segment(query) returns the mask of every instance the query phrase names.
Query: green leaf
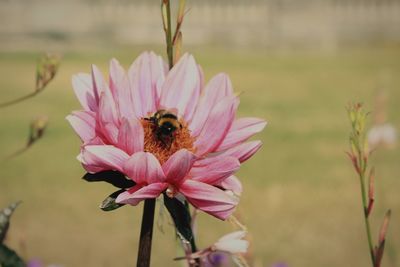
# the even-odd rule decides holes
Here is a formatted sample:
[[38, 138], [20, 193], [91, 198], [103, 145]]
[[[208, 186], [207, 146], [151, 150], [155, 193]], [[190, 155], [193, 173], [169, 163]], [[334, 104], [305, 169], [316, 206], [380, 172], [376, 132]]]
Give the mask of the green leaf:
[[191, 226], [191, 216], [189, 211], [189, 207], [177, 199], [168, 197], [164, 192], [164, 203], [172, 218], [174, 222], [176, 228], [179, 234], [187, 240], [192, 245], [192, 250], [196, 249], [194, 238]]
[[2, 244], [0, 244], [0, 266], [5, 267], [25, 267], [26, 265], [25, 263], [14, 251], [10, 249], [6, 246]]
[[129, 188], [134, 186], [135, 182], [126, 178], [125, 175], [120, 172], [116, 171], [101, 171], [103, 172], [94, 173], [96, 174], [87, 173], [82, 177], [83, 179], [89, 182], [96, 182], [103, 181], [111, 184], [118, 188]]
[[125, 205], [126, 204], [120, 204], [115, 202], [115, 201], [119, 194], [120, 194], [126, 191], [123, 189], [121, 189], [111, 194], [101, 203], [100, 208], [104, 211], [111, 211], [119, 208]]
[[5, 237], [9, 227], [9, 224], [10, 218], [14, 211], [20, 203], [20, 201], [19, 201], [11, 204], [7, 207], [3, 209], [0, 213], [0, 243], [2, 243]]

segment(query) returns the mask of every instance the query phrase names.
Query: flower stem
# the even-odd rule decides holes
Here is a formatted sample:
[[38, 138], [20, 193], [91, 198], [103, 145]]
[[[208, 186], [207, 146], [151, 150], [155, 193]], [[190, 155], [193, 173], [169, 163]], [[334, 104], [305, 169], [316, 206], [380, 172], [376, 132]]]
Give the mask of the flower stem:
[[373, 184], [371, 184], [371, 172], [369, 177], [370, 181], [368, 195], [366, 190], [365, 181], [368, 165], [369, 153], [365, 137], [365, 120], [367, 115], [362, 108], [362, 104], [358, 103], [349, 106], [348, 109], [349, 118], [351, 123], [352, 130], [350, 134], [350, 151], [348, 154], [359, 177], [364, 219], [370, 256], [373, 267], [377, 267], [379, 265], [374, 247], [371, 233], [369, 217], [372, 207], [370, 204], [374, 201], [373, 192]]
[[155, 199], [146, 199], [144, 203], [143, 213], [142, 220], [141, 228], [139, 245], [137, 261], [137, 267], [150, 267], [151, 249], [152, 243], [153, 227], [154, 219], [155, 203]]
[[0, 103], [0, 108], [4, 108], [18, 103], [33, 97], [37, 95], [40, 91], [35, 91], [26, 95], [10, 101], [6, 102]]
[[376, 263], [374, 250], [371, 232], [370, 227], [367, 196], [365, 182], [365, 176], [367, 168], [367, 161], [365, 155], [366, 152], [364, 147], [360, 147], [362, 146], [360, 144], [364, 142], [364, 136], [362, 136], [361, 140], [358, 140], [359, 143], [357, 147], [358, 147], [358, 164], [360, 172], [359, 171], [360, 185], [361, 193], [363, 209], [364, 218], [366, 230], [367, 238], [372, 265], [374, 267], [376, 267]]
[[366, 195], [365, 181], [364, 177], [364, 173], [361, 173], [360, 176], [360, 183], [361, 189], [362, 199], [364, 218], [366, 228], [366, 232], [368, 241], [369, 248], [372, 264], [375, 267], [375, 256], [374, 251], [373, 244], [370, 227], [370, 224], [368, 216], [368, 211]]
[[171, 17], [171, 13], [170, 2], [169, 0], [165, 0], [164, 2], [166, 10], [166, 22], [165, 29], [166, 27], [165, 35], [166, 33], [167, 52], [169, 66], [169, 68], [170, 70], [173, 66], [173, 49], [172, 36]]

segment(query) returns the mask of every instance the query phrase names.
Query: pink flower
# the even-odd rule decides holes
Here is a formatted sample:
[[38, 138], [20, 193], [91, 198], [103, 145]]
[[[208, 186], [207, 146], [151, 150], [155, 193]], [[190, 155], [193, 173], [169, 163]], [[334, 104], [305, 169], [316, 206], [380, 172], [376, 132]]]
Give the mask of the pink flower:
[[[240, 164], [252, 156], [262, 146], [260, 141], [245, 141], [264, 128], [266, 124], [263, 120], [255, 118], [243, 118], [235, 120], [235, 114], [240, 100], [234, 94], [229, 77], [225, 74], [218, 74], [204, 87], [202, 70], [191, 55], [185, 54], [172, 69], [168, 70], [163, 60], [152, 52], [144, 52], [136, 59], [127, 72], [120, 65], [116, 59], [111, 60], [109, 82], [107, 83], [96, 66], [92, 66], [92, 74], [76, 74], [72, 81], [75, 92], [84, 110], [71, 113], [67, 119], [83, 142], [78, 160], [82, 162], [84, 168], [91, 173], [107, 170], [115, 170], [121, 172], [137, 184], [118, 196], [116, 202], [134, 205], [145, 199], [158, 197], [164, 190], [171, 197], [181, 194], [195, 207], [221, 219], [226, 219], [233, 211], [238, 202], [238, 197], [227, 193], [226, 189], [240, 196], [242, 189], [241, 184], [234, 174], [239, 168]], [[167, 146], [157, 135], [157, 126], [149, 118], [159, 110], [169, 110], [177, 115], [181, 128], [173, 132], [173, 137]]]

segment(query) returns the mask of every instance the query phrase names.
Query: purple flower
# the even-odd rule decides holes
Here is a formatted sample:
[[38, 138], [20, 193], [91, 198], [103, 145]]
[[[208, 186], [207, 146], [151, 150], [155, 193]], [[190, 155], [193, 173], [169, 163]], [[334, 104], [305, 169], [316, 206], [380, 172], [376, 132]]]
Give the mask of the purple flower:
[[27, 267], [43, 267], [43, 265], [41, 261], [37, 259], [33, 259], [31, 260], [27, 263]]
[[229, 255], [226, 253], [219, 252], [215, 252], [208, 255], [208, 256], [204, 258], [203, 265], [205, 267], [218, 267], [227, 266], [227, 265], [229, 262]]

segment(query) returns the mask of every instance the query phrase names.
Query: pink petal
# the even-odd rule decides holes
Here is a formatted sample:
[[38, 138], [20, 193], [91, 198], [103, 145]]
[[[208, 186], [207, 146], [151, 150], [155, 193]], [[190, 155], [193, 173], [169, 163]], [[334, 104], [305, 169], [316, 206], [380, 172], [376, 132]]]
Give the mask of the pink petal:
[[196, 161], [195, 165], [192, 168], [189, 175], [190, 175], [191, 179], [212, 185], [219, 184], [220, 182], [234, 173], [240, 168], [240, 164], [238, 160], [233, 157], [218, 156], [214, 157], [211, 157]]
[[147, 152], [138, 152], [131, 156], [124, 166], [123, 171], [127, 176], [138, 184], [147, 184], [165, 182], [165, 176], [160, 164], [156, 157], [152, 154]]
[[82, 162], [86, 165], [103, 170], [115, 170], [122, 171], [125, 162], [129, 157], [125, 152], [113, 146], [109, 145], [91, 145], [89, 146], [85, 146], [82, 152]]
[[118, 61], [114, 58], [110, 60], [110, 65], [109, 70], [110, 68], [109, 79], [110, 89], [114, 98], [114, 99], [118, 99], [118, 91], [122, 89], [123, 83], [125, 76], [125, 72], [124, 70]]
[[243, 190], [242, 185], [240, 181], [237, 177], [232, 175], [232, 176], [229, 177], [220, 182], [219, 184], [223, 189], [231, 191], [238, 196], [240, 196]]
[[79, 73], [79, 74], [73, 76], [72, 79], [72, 83], [74, 91], [79, 101], [84, 109], [88, 111], [97, 111], [98, 107], [98, 103], [95, 98], [93, 89], [92, 84], [91, 76], [88, 74], [83, 73]]
[[230, 216], [233, 212], [238, 202], [234, 197], [230, 196], [223, 191], [213, 186], [203, 183], [188, 179], [180, 186], [179, 190], [187, 199], [193, 206], [218, 218], [224, 220]]
[[106, 91], [106, 84], [103, 76], [101, 72], [96, 65], [92, 65], [92, 85], [95, 99], [98, 104], [99, 102], [101, 93], [105, 91]]
[[243, 142], [255, 134], [263, 130], [267, 124], [264, 120], [257, 118], [242, 118], [233, 122], [232, 126], [225, 138], [218, 148], [218, 152], [223, 150], [228, 149]]
[[[158, 107], [159, 101], [159, 100], [161, 93], [162, 84], [164, 83], [166, 75], [168, 72], [168, 67], [166, 63], [162, 58], [163, 57], [156, 55], [153, 51], [149, 52], [151, 68], [152, 81], [152, 85], [155, 89], [156, 95], [156, 107]], [[154, 111], [152, 110], [148, 110], [147, 113], [152, 112]]]
[[115, 104], [110, 94], [102, 93], [100, 98], [100, 102], [98, 116], [99, 125], [101, 129], [101, 133], [108, 139], [110, 143], [114, 144], [118, 144], [118, 130], [119, 120]]
[[[160, 64], [162, 65], [161, 70], [162, 68], [162, 73], [157, 81], [156, 85], [157, 91], [157, 108], [159, 105], [160, 99], [162, 87], [165, 80], [165, 78], [168, 72], [169, 72], [169, 68], [168, 63], [161, 59], [161, 56], [160, 59]], [[152, 51], [151, 53], [153, 53]]]
[[200, 85], [199, 83], [200, 90], [200, 94], [202, 94], [204, 90], [203, 91], [204, 87], [204, 72], [201, 66], [199, 64], [197, 65], [199, 73], [199, 77]]
[[167, 187], [168, 185], [165, 183], [154, 183], [147, 186], [145, 186], [137, 185], [132, 188], [129, 190], [122, 193], [117, 197], [116, 202], [119, 203], [125, 204], [136, 205], [141, 201], [147, 199], [157, 198]]
[[118, 146], [124, 150], [130, 155], [131, 155], [137, 152], [143, 151], [144, 147], [144, 131], [142, 125], [138, 119], [134, 118], [128, 120], [125, 118], [123, 118], [119, 131], [118, 136]]
[[262, 146], [262, 142], [258, 140], [256, 141], [252, 141], [244, 143], [241, 144], [231, 148], [221, 153], [221, 155], [228, 156], [232, 156], [238, 159], [241, 163], [245, 161], [255, 154], [261, 147]]
[[128, 79], [125, 71], [120, 64], [116, 59], [112, 59], [110, 63], [110, 88], [117, 107], [120, 112], [121, 116], [130, 119], [135, 117], [133, 106], [131, 93], [130, 91]]
[[77, 160], [82, 163], [82, 165], [87, 172], [92, 173], [96, 173], [105, 170], [105, 168], [101, 166], [90, 165], [86, 163], [86, 162], [83, 156], [83, 151], [81, 151], [79, 155], [78, 153]]
[[176, 108], [179, 110], [179, 115], [182, 115], [186, 121], [190, 121], [198, 101], [200, 93], [200, 83], [199, 70], [193, 56], [185, 54], [170, 71], [167, 76], [162, 89], [160, 101], [160, 106], [167, 109]]
[[97, 136], [94, 137], [94, 138], [90, 140], [83, 143], [82, 146], [83, 147], [91, 145], [108, 145], [106, 144], [105, 144], [101, 137]]
[[167, 179], [168, 183], [173, 184], [180, 183], [185, 177], [187, 175], [196, 159], [194, 154], [185, 149], [181, 149], [173, 154], [163, 165], [162, 167]]
[[83, 142], [86, 142], [92, 139], [96, 136], [95, 132], [96, 122], [95, 117], [95, 113], [88, 111], [78, 111], [76, 112], [71, 113], [73, 114], [67, 116], [66, 118], [69, 122], [75, 131], [79, 136]]
[[189, 125], [193, 136], [198, 136], [200, 133], [208, 117], [210, 112], [215, 105], [225, 97], [233, 95], [233, 91], [231, 82], [228, 75], [222, 73], [215, 76], [210, 80], [205, 89], [203, 95], [200, 99], [195, 113], [192, 120]]
[[157, 95], [157, 84], [164, 75], [163, 62], [161, 58], [153, 53], [145, 52], [139, 56], [131, 66], [128, 72], [129, 82], [132, 95], [132, 99], [136, 116], [141, 117], [145, 117], [156, 111]]
[[239, 102], [236, 97], [230, 96], [232, 97], [224, 97], [212, 110], [203, 128], [195, 142], [195, 146], [197, 147], [196, 155], [200, 156], [213, 151], [219, 146], [225, 137], [228, 131], [232, 124], [236, 111]]

